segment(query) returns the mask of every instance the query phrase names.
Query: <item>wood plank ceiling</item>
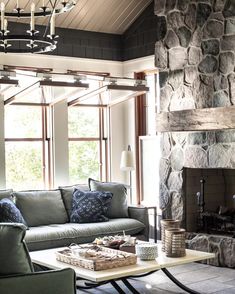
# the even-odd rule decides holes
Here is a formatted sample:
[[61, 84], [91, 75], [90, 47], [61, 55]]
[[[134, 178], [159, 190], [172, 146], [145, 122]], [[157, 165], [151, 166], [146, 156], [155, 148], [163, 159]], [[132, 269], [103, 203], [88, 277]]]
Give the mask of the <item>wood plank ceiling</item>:
[[[77, 0], [76, 6], [70, 12], [56, 17], [56, 27], [66, 28], [90, 31], [119, 34], [123, 34], [126, 30], [152, 1], [153, 0]], [[30, 11], [31, 4], [34, 2], [37, 8], [42, 7], [43, 0], [18, 0], [19, 6], [26, 11]], [[3, 1], [6, 5], [6, 11], [12, 11], [16, 6], [16, 0], [7, 0]], [[37, 18], [36, 24], [46, 25], [48, 21], [48, 18]], [[29, 23], [29, 20], [16, 19], [16, 21]], [[49, 1], [45, 0], [44, 2], [49, 5]], [[62, 2], [57, 0], [58, 3]]]

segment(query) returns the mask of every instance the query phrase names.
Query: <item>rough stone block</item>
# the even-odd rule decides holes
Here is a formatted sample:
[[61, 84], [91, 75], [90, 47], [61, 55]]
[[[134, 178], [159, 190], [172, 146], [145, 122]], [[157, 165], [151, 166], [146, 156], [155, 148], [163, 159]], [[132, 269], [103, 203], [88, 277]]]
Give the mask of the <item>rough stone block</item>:
[[216, 142], [219, 143], [234, 143], [235, 141], [235, 134], [234, 130], [229, 130], [225, 131], [217, 131], [215, 134], [216, 138]]
[[184, 79], [187, 84], [192, 84], [197, 77], [198, 73], [197, 68], [194, 66], [187, 66], [189, 67], [185, 67], [184, 72]]
[[160, 201], [159, 202], [160, 209], [164, 210], [165, 209], [166, 209], [170, 202], [170, 194], [165, 184], [163, 183], [160, 184], [159, 195], [160, 193], [159, 198]]
[[191, 65], [195, 65], [199, 63], [200, 61], [201, 63], [202, 56], [202, 52], [200, 48], [196, 47], [190, 47], [188, 52], [189, 60], [189, 64]]
[[154, 0], [154, 11], [155, 15], [163, 15], [165, 11], [165, 4], [166, 0]]
[[225, 17], [231, 17], [235, 16], [235, 1], [233, 0], [226, 0], [224, 8], [223, 13]]
[[169, 106], [172, 93], [172, 88], [168, 85], [167, 85], [161, 89], [160, 92], [160, 111], [169, 111]]
[[220, 91], [218, 91], [214, 93], [213, 102], [213, 107], [222, 107], [231, 106], [230, 100], [228, 95], [226, 91], [222, 90]]
[[209, 4], [203, 3], [198, 3], [196, 19], [197, 26], [198, 25], [202, 27], [210, 15], [212, 10], [211, 6]]
[[206, 132], [196, 132], [192, 133], [189, 133], [187, 137], [187, 144], [190, 145], [202, 145], [206, 144], [207, 136], [206, 137]]
[[207, 55], [200, 63], [198, 67], [199, 71], [203, 73], [213, 73], [217, 70], [218, 66], [218, 64], [217, 59], [213, 56], [211, 55]]
[[169, 76], [168, 82], [170, 86], [174, 89], [172, 90], [177, 90], [182, 84], [183, 86], [184, 72], [183, 70], [176, 70], [174, 71], [170, 71]]
[[228, 81], [227, 77], [221, 74], [217, 74], [219, 75], [214, 76], [214, 90], [216, 91], [224, 89], [227, 89], [228, 87]]
[[168, 30], [165, 40], [165, 46], [166, 44], [167, 48], [171, 48], [179, 46], [179, 39], [175, 32], [172, 30]]
[[188, 0], [178, 0], [177, 3], [177, 9], [183, 11], [185, 11], [188, 7], [188, 5], [190, 1]]
[[177, 31], [177, 33], [180, 43], [180, 45], [183, 47], [188, 47], [189, 43], [191, 39], [191, 32], [186, 26], [182, 26], [184, 27], [180, 27]]
[[221, 49], [225, 51], [235, 51], [235, 34], [233, 35], [231, 35], [227, 36], [227, 35], [222, 37], [221, 44]]
[[170, 1], [166, 1], [165, 8], [165, 13], [166, 15], [169, 11], [174, 10], [176, 4], [176, 0], [172, 0]]
[[177, 47], [169, 50], [169, 66], [170, 70], [183, 69], [183, 68], [187, 63], [188, 60], [187, 55], [187, 49], [185, 48]]
[[209, 167], [212, 168], [228, 168], [229, 166], [229, 159], [230, 155], [226, 146], [222, 144], [217, 144], [210, 146], [208, 149]]
[[196, 146], [188, 146], [185, 148], [184, 159], [184, 167], [195, 168], [207, 168], [208, 166], [207, 157], [207, 153], [202, 147]]
[[216, 39], [211, 39], [209, 40], [203, 41], [201, 47], [202, 47], [202, 51], [204, 55], [209, 54], [214, 55], [218, 55], [220, 51], [220, 44], [218, 40]]
[[159, 74], [159, 82], [160, 88], [163, 88], [166, 84], [168, 79], [169, 73], [168, 71], [160, 71]]
[[[190, 4], [188, 8], [187, 12], [185, 16], [185, 23], [191, 30], [195, 30], [194, 29], [196, 25], [196, 5], [194, 4]], [[182, 0], [182, 2], [186, 2], [183, 0]]]
[[[153, 34], [154, 34], [156, 39], [154, 40], [158, 41], [163, 40], [166, 34], [167, 30], [166, 17], [164, 16], [156, 16], [156, 31], [154, 30]], [[154, 39], [151, 35], [150, 38], [150, 40], [153, 40]]]
[[170, 160], [171, 168], [175, 171], [181, 171], [183, 168], [184, 155], [183, 150], [179, 147], [175, 147], [171, 149]]
[[216, 13], [211, 13], [210, 17], [208, 18], [212, 20], [213, 18], [213, 20], [217, 20], [221, 22], [224, 22], [224, 17], [222, 13], [223, 12], [214, 12]]
[[209, 20], [204, 27], [203, 32], [203, 38], [207, 39], [210, 38], [220, 38], [223, 34], [224, 27], [222, 22], [215, 20]]
[[214, 11], [222, 11], [223, 10], [225, 1], [223, 0], [215, 0], [214, 3]]
[[168, 26], [174, 29], [176, 29], [184, 25], [184, 16], [182, 12], [176, 11], [174, 11], [170, 13], [167, 16], [167, 20]]
[[161, 182], [165, 183], [167, 180], [169, 175], [170, 169], [170, 165], [168, 159], [162, 158], [160, 159], [159, 168], [159, 175]]
[[228, 77], [229, 87], [229, 92], [231, 101], [234, 106], [235, 104], [235, 73], [231, 73]]
[[167, 66], [167, 51], [165, 47], [162, 42], [163, 41], [158, 41], [160, 42], [156, 42], [155, 47], [155, 66], [161, 69], [165, 69]]
[[181, 191], [183, 182], [182, 172], [171, 172], [168, 179], [167, 184], [168, 189], [170, 190], [179, 191], [177, 192]]
[[235, 34], [235, 19], [228, 19], [226, 20], [225, 33], [228, 34]]
[[182, 221], [184, 217], [184, 201], [182, 193], [179, 193], [174, 191], [170, 194], [171, 198], [171, 216], [174, 220], [175, 219]]
[[200, 47], [201, 45], [202, 35], [203, 33], [201, 28], [199, 27], [194, 31], [191, 41], [191, 45], [193, 46]]
[[232, 52], [221, 52], [219, 58], [219, 70], [224, 74], [231, 73], [234, 69], [234, 53]]

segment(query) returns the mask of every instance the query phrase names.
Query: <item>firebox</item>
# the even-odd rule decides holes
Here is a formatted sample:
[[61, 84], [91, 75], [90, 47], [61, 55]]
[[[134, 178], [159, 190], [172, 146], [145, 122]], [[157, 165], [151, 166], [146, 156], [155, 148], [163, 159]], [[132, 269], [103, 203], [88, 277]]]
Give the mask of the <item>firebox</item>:
[[183, 186], [185, 198], [185, 216], [186, 230], [193, 232], [202, 232], [212, 234], [228, 235], [235, 236], [235, 169], [210, 169], [184, 168], [183, 177]]

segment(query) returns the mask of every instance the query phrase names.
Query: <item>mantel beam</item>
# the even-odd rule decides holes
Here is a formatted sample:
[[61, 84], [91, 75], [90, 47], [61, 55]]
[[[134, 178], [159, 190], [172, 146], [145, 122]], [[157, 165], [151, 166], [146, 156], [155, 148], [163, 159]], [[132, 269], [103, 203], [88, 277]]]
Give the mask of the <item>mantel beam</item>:
[[211, 108], [197, 109], [177, 111], [168, 112], [164, 112], [156, 114], [156, 132], [166, 132], [199, 131], [222, 130], [231, 129], [235, 129], [235, 106], [231, 106], [229, 107], [223, 107]]

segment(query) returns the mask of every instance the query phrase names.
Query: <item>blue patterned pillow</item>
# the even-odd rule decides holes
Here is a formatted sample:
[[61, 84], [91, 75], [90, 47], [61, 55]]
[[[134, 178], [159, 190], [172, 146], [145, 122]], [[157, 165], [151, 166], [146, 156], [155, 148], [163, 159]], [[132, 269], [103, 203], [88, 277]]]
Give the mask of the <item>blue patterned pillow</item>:
[[25, 221], [20, 211], [10, 199], [5, 198], [0, 201], [0, 222], [15, 223], [22, 223], [27, 226]]
[[109, 192], [91, 191], [83, 191], [75, 188], [73, 194], [72, 205], [72, 209], [70, 217], [70, 221], [73, 223], [82, 223], [99, 222], [108, 221], [107, 212], [111, 204], [111, 200], [113, 195]]

